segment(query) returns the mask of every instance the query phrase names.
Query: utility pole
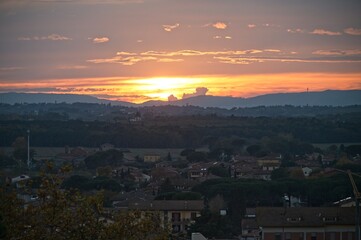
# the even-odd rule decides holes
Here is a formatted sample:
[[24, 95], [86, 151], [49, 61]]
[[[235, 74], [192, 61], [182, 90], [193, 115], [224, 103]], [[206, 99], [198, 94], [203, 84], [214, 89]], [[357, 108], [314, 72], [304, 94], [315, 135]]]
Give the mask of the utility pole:
[[349, 170], [346, 171], [338, 169], [335, 168], [336, 171], [342, 172], [348, 174], [353, 190], [355, 202], [355, 239], [357, 240], [361, 240], [360, 237], [360, 205], [361, 195], [354, 180], [352, 175], [360, 176], [360, 175], [353, 173]]
[[30, 160], [30, 131], [28, 128], [27, 133], [27, 138], [28, 136], [27, 141], [27, 161], [28, 169], [30, 169], [30, 163], [31, 165]]
[[361, 195], [357, 188], [356, 184], [353, 178], [352, 173], [349, 169], [347, 172], [352, 185], [355, 198], [355, 208], [356, 212], [355, 217], [355, 230], [356, 240], [360, 240], [360, 206], [360, 201]]

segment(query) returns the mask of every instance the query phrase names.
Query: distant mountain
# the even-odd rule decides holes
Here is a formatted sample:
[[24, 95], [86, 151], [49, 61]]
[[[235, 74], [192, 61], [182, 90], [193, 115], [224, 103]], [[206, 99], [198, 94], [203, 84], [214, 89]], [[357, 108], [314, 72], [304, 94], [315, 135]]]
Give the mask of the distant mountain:
[[229, 109], [235, 107], [244, 107], [267, 106], [281, 106], [285, 105], [302, 106], [338, 106], [361, 105], [361, 90], [329, 90], [321, 92], [312, 92], [290, 93], [283, 93], [269, 94], [248, 98], [223, 97], [206, 95], [204, 96], [200, 96], [184, 99], [172, 102], [161, 102], [157, 101], [151, 102], [147, 102], [145, 106], [153, 106], [170, 105], [181, 106], [190, 105], [202, 107], [212, 107], [225, 108]]
[[113, 105], [118, 105], [131, 107], [136, 105], [128, 102], [117, 101], [113, 101], [102, 99], [97, 98], [92, 96], [85, 95], [69, 94], [55, 94], [33, 93], [17, 93], [11, 92], [9, 93], [0, 93], [0, 103], [14, 104], [17, 103], [30, 103], [28, 104], [35, 103], [63, 103], [61, 102], [70, 103], [74, 103], [78, 102], [83, 103], [91, 103], [106, 104], [110, 103]]
[[245, 107], [268, 106], [281, 106], [285, 105], [302, 106], [338, 106], [361, 105], [361, 90], [326, 90], [328, 91], [317, 92], [283, 93], [267, 94], [249, 98], [240, 98], [224, 96], [215, 96], [207, 95], [188, 98], [170, 102], [166, 101], [150, 101], [139, 104], [135, 104], [127, 102], [106, 100], [86, 95], [64, 94], [21, 93], [0, 93], [0, 103], [6, 103], [10, 104], [19, 103], [51, 103], [60, 102], [73, 103], [77, 102], [88, 103], [101, 103], [131, 107], [160, 106], [169, 105], [180, 106], [193, 105], [191, 106], [224, 108]]

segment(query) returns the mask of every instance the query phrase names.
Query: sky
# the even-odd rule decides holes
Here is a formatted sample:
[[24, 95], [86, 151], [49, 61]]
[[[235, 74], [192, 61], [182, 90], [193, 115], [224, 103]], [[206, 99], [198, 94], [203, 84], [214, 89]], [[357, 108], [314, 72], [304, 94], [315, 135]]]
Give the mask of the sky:
[[92, 95], [101, 98], [139, 103], [150, 100], [162, 100], [169, 101], [201, 95], [248, 97], [271, 93], [334, 90], [361, 89], [361, 0], [170, 0], [0, 0], [0, 92], [65, 93]]

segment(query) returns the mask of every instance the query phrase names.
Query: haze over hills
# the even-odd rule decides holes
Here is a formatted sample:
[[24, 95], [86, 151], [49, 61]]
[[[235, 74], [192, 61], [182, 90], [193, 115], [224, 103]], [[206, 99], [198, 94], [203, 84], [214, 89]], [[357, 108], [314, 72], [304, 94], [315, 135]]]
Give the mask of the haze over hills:
[[179, 106], [190, 105], [202, 107], [213, 107], [222, 108], [245, 107], [291, 105], [298, 106], [336, 106], [361, 105], [361, 90], [329, 90], [321, 92], [282, 93], [269, 94], [246, 98], [242, 98], [206, 95], [193, 97], [170, 102], [168, 101], [149, 101], [141, 104], [137, 104], [120, 101], [112, 101], [98, 98], [86, 95], [64, 94], [23, 93], [0, 93], [0, 103], [14, 104], [17, 103], [53, 103], [58, 102], [73, 103], [77, 102], [88, 103], [100, 103], [132, 107], [157, 106], [172, 105]]
[[100, 99], [96, 97], [87, 95], [67, 94], [56, 94], [34, 93], [20, 93], [11, 92], [7, 93], [0, 93], [0, 103], [12, 104], [19, 103], [63, 103], [61, 102], [68, 103], [77, 103], [75, 102], [86, 103], [108, 104], [110, 103], [114, 105], [131, 106], [135, 106], [135, 104], [127, 102], [119, 101], [112, 101], [104, 99]]

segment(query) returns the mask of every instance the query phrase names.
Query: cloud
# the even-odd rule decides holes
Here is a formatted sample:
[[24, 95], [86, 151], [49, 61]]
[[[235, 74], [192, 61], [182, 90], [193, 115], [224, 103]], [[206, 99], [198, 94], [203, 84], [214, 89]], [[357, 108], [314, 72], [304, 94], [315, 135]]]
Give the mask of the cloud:
[[24, 37], [19, 37], [18, 40], [23, 41], [29, 41], [33, 40], [36, 41], [43, 40], [60, 41], [71, 40], [73, 39], [59, 34], [52, 34], [47, 36], [42, 36]]
[[86, 62], [97, 64], [103, 63], [120, 64], [130, 66], [140, 62], [149, 61], [154, 61], [164, 63], [181, 62], [185, 60], [179, 57], [191, 57], [214, 56], [223, 56], [227, 58], [233, 56], [247, 55], [262, 54], [260, 53], [269, 54], [276, 54], [281, 53], [281, 50], [275, 49], [267, 49], [263, 50], [257, 49], [242, 50], [224, 51], [202, 51], [186, 49], [185, 50], [171, 51], [170, 52], [164, 51], [149, 51], [137, 53], [131, 52], [125, 52], [121, 51], [116, 53], [116, 56], [108, 58], [90, 59]]
[[255, 28], [256, 26], [256, 24], [248, 24], [247, 27], [250, 28]]
[[345, 33], [350, 35], [361, 36], [361, 29], [357, 28], [346, 28], [348, 29], [344, 29], [344, 31]]
[[228, 27], [226, 23], [222, 22], [217, 22], [211, 25], [214, 27], [214, 28], [223, 30], [227, 28]]
[[339, 32], [335, 32], [323, 29], [315, 29], [311, 32], [309, 33], [312, 34], [319, 35], [323, 35], [336, 36], [341, 35], [343, 34]]
[[94, 43], [104, 43], [109, 41], [110, 39], [107, 37], [95, 37], [97, 38], [93, 38], [92, 41]]
[[214, 59], [219, 60], [220, 63], [245, 65], [255, 63], [273, 62], [286, 63], [360, 63], [361, 59], [336, 59], [332, 58], [326, 59], [302, 58], [280, 57], [269, 58], [265, 57], [247, 57], [227, 56], [215, 56]]
[[305, 30], [298, 28], [296, 29], [287, 29], [287, 32], [292, 33], [304, 33], [305, 31]]
[[212, 39], [222, 39], [222, 38], [230, 40], [231, 39], [233, 38], [230, 36], [226, 36], [222, 37], [222, 36], [217, 35], [212, 37], [214, 38]]
[[125, 4], [138, 3], [142, 3], [145, 1], [143, 0], [15, 0], [17, 1], [9, 0], [3, 0], [6, 4], [12, 6], [16, 6], [25, 4], [40, 3], [47, 4], [45, 3], [54, 4], [102, 4]]
[[16, 71], [26, 69], [22, 67], [0, 67], [0, 72], [3, 71], [3, 72]]
[[87, 60], [87, 62], [98, 64], [105, 63], [122, 64], [120, 65], [130, 66], [140, 62], [147, 61], [157, 60], [158, 59], [154, 57], [140, 56], [114, 56], [116, 57], [105, 59], [95, 59]]
[[169, 102], [176, 101], [179, 99], [172, 94], [168, 96], [168, 100]]
[[87, 69], [88, 67], [89, 66], [79, 65], [64, 65], [62, 66], [57, 66], [56, 69], [63, 70], [76, 70]]
[[344, 55], [342, 56], [357, 55], [361, 55], [361, 49], [345, 50], [333, 49], [335, 50], [318, 50], [311, 53], [317, 55], [337, 56]]
[[202, 96], [206, 95], [207, 91], [208, 93], [208, 88], [204, 87], [197, 87], [195, 92], [193, 93], [188, 93], [190, 94], [184, 93], [183, 94], [182, 99], [186, 99], [191, 97]]
[[170, 32], [179, 27], [180, 25], [181, 24], [177, 23], [173, 25], [162, 25], [164, 30], [164, 31], [169, 32]]
[[183, 62], [184, 60], [185, 59], [180, 59], [166, 58], [161, 58], [156, 61], [158, 62], [168, 63], [175, 62]]

